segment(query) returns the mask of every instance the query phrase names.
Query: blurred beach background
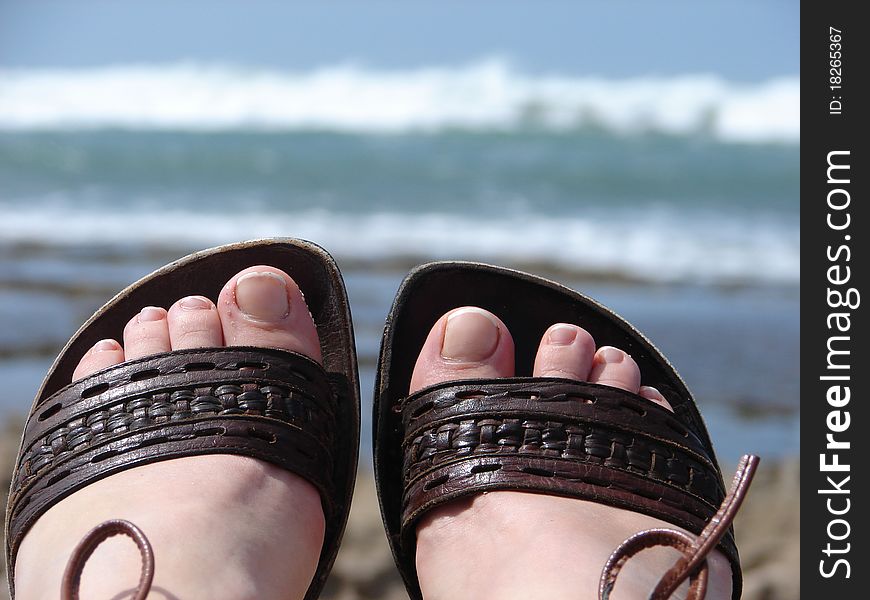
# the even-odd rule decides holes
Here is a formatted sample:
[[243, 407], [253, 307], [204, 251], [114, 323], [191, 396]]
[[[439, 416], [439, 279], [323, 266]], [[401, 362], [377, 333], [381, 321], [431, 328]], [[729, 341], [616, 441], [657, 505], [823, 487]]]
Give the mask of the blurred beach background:
[[523, 3], [341, 2], [325, 5], [262, 2], [112, 3], [91, 0], [77, 3], [0, 3], [0, 354], [2, 459], [11, 465], [20, 424], [50, 360], [84, 319], [122, 287], [172, 259], [203, 247], [266, 236], [293, 236], [314, 241], [333, 253], [345, 275], [354, 316], [361, 370], [364, 421], [361, 480], [349, 531], [327, 595], [333, 598], [402, 598], [402, 590], [386, 548], [369, 474], [371, 393], [381, 329], [395, 290], [410, 266], [434, 259], [472, 259], [525, 269], [554, 279], [605, 302], [647, 334], [675, 364], [697, 397], [727, 477], [742, 452], [759, 453], [765, 468], [736, 529], [747, 573], [747, 599], [798, 598], [799, 302], [799, 115], [798, 2]]

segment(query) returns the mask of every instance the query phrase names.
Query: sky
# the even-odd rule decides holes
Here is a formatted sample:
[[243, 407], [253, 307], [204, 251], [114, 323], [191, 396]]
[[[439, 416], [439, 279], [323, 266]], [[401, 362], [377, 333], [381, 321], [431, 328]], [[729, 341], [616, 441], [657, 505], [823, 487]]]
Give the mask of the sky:
[[395, 0], [336, 0], [325, 2], [194, 0], [181, 1], [81, 0], [72, 1], [0, 0], [0, 68], [75, 68], [136, 63], [170, 63], [184, 60], [300, 70], [344, 62], [383, 69], [406, 69], [427, 65], [456, 65], [491, 57], [505, 57], [524, 71], [619, 78], [636, 76], [711, 73], [736, 81], [755, 81], [799, 74], [799, 2], [790, 0], [736, 0], [584, 1], [550, 0], [461, 2], [457, 0], [402, 2]]

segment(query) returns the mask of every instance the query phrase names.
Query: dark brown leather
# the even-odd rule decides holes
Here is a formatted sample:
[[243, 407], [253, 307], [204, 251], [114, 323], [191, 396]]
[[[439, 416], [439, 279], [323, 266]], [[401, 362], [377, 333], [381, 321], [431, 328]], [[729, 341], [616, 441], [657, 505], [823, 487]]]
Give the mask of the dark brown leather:
[[[296, 239], [254, 241], [225, 246], [190, 255], [161, 269], [129, 287], [100, 309], [72, 338], [51, 368], [34, 402], [23, 437], [7, 510], [7, 567], [12, 588], [16, 548], [31, 525], [47, 508], [77, 489], [119, 470], [170, 458], [208, 453], [242, 454], [270, 462], [304, 476], [320, 490], [326, 521], [325, 539], [318, 568], [305, 598], [317, 598], [334, 560], [346, 522], [355, 481], [359, 436], [359, 388], [351, 318], [342, 278], [332, 258], [318, 246]], [[69, 385], [75, 365], [88, 348], [102, 338], [122, 339], [124, 324], [145, 305], [165, 306], [186, 295], [199, 294], [215, 299], [226, 281], [243, 268], [261, 264], [274, 265], [290, 274], [303, 292], [321, 340], [322, 367], [298, 354], [278, 350], [236, 347], [178, 351], [124, 363]]]
[[[385, 327], [375, 391], [374, 430], [375, 471], [381, 509], [394, 557], [412, 598], [421, 598], [416, 572], [414, 523], [429, 509], [460, 496], [495, 489], [512, 489], [585, 498], [655, 516], [699, 534], [725, 497], [724, 486], [707, 431], [688, 389], [668, 361], [640, 332], [602, 305], [559, 284], [512, 270], [475, 263], [448, 262], [423, 265], [409, 274], [399, 289]], [[406, 398], [416, 357], [433, 323], [447, 311], [466, 305], [479, 306], [499, 316], [511, 332], [516, 347], [516, 379], [453, 382], [429, 388]], [[530, 378], [540, 337], [555, 322], [575, 323], [590, 332], [598, 344], [621, 347], [637, 361], [644, 384], [658, 388], [674, 409], [673, 414], [643, 398], [612, 388], [563, 380]], [[740, 598], [742, 579], [733, 534], [729, 531], [719, 546], [730, 559], [734, 576], [734, 598]]]
[[627, 539], [611, 554], [602, 571], [599, 588], [599, 600], [608, 600], [621, 570], [626, 562], [640, 551], [657, 546], [669, 546], [677, 549], [684, 554], [674, 566], [663, 575], [650, 596], [650, 600], [667, 600], [687, 578], [691, 580], [686, 600], [703, 600], [706, 594], [708, 575], [707, 556], [714, 550], [721, 539], [730, 532], [731, 524], [746, 496], [760, 459], [753, 455], [744, 455], [739, 462], [730, 490], [717, 512], [696, 539], [682, 532], [670, 529], [653, 529], [640, 532]]
[[[522, 489], [597, 501], [641, 511], [700, 534], [725, 496], [716, 467], [698, 439], [668, 411], [639, 396], [612, 387], [552, 378], [516, 378], [454, 382], [426, 388], [399, 404], [403, 422], [405, 483], [402, 521], [403, 537], [413, 536], [417, 519], [432, 507], [464, 495], [492, 489]], [[733, 537], [729, 536], [725, 545], [730, 555], [735, 555]]]
[[130, 600], [145, 600], [149, 594], [155, 570], [155, 563], [153, 550], [147, 537], [136, 525], [128, 521], [120, 519], [115, 519], [101, 523], [88, 532], [74, 549], [68, 562], [62, 579], [61, 590], [61, 600], [80, 600], [79, 590], [81, 578], [86, 563], [92, 554], [101, 543], [107, 539], [116, 535], [125, 535], [131, 538], [136, 545], [140, 552], [142, 564], [139, 582]]
[[177, 351], [125, 362], [75, 382], [44, 400], [26, 422], [20, 456], [10, 491], [10, 551], [13, 556], [24, 533], [52, 505], [77, 490], [118, 471], [171, 458], [211, 453], [239, 454], [270, 462], [307, 478], [320, 491], [327, 520], [334, 517], [333, 455], [337, 405], [322, 367], [304, 356], [279, 350], [232, 347]]

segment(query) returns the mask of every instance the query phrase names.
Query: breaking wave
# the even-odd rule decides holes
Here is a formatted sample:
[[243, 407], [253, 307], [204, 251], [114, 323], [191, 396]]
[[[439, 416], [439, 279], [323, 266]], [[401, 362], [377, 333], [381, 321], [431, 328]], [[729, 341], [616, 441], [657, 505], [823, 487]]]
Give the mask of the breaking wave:
[[381, 70], [349, 64], [298, 72], [235, 67], [217, 64], [132, 65], [72, 70], [32, 69], [0, 69], [0, 130], [48, 130], [117, 128], [198, 131], [243, 130], [280, 131], [305, 129], [370, 133], [434, 132], [451, 129], [510, 132], [537, 128], [552, 131], [602, 129], [626, 136], [653, 132], [671, 135], [703, 135], [727, 142], [760, 143], [799, 143], [799, 77], [783, 77], [757, 83], [735, 83], [710, 75], [618, 79], [522, 73], [503, 59], [490, 59], [455, 67], [427, 67], [408, 70]]

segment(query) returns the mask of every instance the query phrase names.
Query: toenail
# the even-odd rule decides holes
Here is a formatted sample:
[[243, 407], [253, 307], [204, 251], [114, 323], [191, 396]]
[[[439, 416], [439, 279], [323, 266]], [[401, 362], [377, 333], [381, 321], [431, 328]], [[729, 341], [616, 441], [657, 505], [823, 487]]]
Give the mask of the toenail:
[[277, 321], [287, 317], [290, 309], [288, 291], [285, 281], [281, 276], [271, 272], [252, 272], [239, 277], [236, 283], [235, 298], [237, 305], [245, 315], [256, 320], [267, 321]]
[[212, 308], [211, 302], [206, 298], [199, 296], [190, 296], [182, 299], [179, 303], [180, 307], [187, 310], [199, 310]]
[[120, 345], [115, 340], [109, 339], [105, 339], [98, 342], [94, 345], [93, 349], [98, 352], [107, 351], [114, 351], [120, 349]]
[[158, 321], [162, 320], [165, 316], [165, 310], [161, 308], [155, 307], [144, 307], [140, 312], [138, 316], [138, 322]]
[[622, 363], [626, 356], [626, 353], [614, 347], [602, 347], [599, 351], [598, 355], [601, 361], [610, 364]]
[[564, 346], [572, 344], [576, 338], [577, 334], [577, 330], [575, 326], [564, 324], [557, 324], [550, 328], [548, 335], [548, 341], [549, 345]]
[[497, 347], [499, 339], [499, 330], [497, 322], [489, 313], [478, 308], [468, 307], [454, 312], [448, 316], [441, 351], [441, 356], [446, 359], [467, 362], [475, 362], [484, 360], [491, 356]]
[[641, 386], [639, 389], [638, 394], [648, 398], [651, 397], [658, 400], [662, 400], [664, 399], [662, 395], [656, 388], [649, 386]]

